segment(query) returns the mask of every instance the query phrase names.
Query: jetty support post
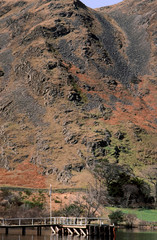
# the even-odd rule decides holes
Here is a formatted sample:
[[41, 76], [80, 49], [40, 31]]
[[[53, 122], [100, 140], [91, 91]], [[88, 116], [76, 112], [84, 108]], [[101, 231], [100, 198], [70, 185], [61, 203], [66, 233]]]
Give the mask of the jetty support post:
[[22, 227], [22, 235], [24, 236], [26, 233], [26, 228], [24, 227]]
[[9, 228], [7, 226], [5, 229], [5, 234], [8, 235], [8, 234], [9, 230], [8, 232]]
[[37, 235], [40, 236], [41, 236], [41, 227], [38, 226], [37, 229]]
[[111, 238], [114, 238], [115, 236], [115, 226], [114, 225], [110, 225], [109, 230]]

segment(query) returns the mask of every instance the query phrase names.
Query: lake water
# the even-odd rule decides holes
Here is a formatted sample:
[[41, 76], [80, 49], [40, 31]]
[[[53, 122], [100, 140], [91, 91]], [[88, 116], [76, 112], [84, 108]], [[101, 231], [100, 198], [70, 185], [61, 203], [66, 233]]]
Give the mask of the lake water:
[[[51, 235], [49, 230], [42, 231], [42, 236], [38, 236], [36, 235], [36, 231], [31, 230], [27, 230], [26, 235], [27, 236], [22, 236], [19, 230], [11, 230], [9, 234], [8, 235], [4, 235], [6, 234], [2, 232], [0, 234], [0, 240], [88, 240], [110, 240], [108, 239], [94, 237], [92, 238], [88, 237], [88, 238], [81, 236], [82, 237], [74, 236], [65, 236], [61, 237], [57, 235]], [[151, 231], [127, 230], [118, 230], [116, 233], [116, 239], [114, 240], [157, 240], [157, 231]]]
[[157, 240], [157, 231], [140, 231], [136, 229], [134, 230], [121, 230], [117, 231], [116, 236], [116, 240]]

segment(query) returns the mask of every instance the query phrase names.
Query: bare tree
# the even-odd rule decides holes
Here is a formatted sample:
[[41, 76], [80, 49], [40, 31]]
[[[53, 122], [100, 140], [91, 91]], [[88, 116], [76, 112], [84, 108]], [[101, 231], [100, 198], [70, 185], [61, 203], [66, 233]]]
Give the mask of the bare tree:
[[132, 228], [134, 223], [137, 218], [135, 214], [126, 214], [124, 218], [125, 218], [125, 220], [127, 227], [131, 228], [130, 227]]
[[84, 198], [84, 204], [87, 216], [90, 217], [94, 217], [97, 212], [102, 204], [104, 204], [106, 197], [106, 192], [104, 187], [100, 180], [96, 179], [94, 184], [89, 184], [86, 192], [86, 196]]

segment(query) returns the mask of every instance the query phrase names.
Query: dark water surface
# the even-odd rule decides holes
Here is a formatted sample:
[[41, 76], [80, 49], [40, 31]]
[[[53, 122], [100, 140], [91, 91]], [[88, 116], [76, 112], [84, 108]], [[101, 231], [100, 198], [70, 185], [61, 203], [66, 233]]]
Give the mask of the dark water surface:
[[136, 229], [134, 230], [121, 230], [117, 231], [116, 236], [116, 240], [157, 240], [157, 231], [141, 231]]
[[[4, 232], [0, 232], [0, 240], [88, 240], [110, 240], [112, 239], [108, 239], [96, 237], [90, 238], [89, 236], [88, 238], [81, 236], [65, 236], [51, 235], [51, 231], [47, 230], [42, 231], [42, 236], [38, 236], [36, 235], [36, 231], [31, 230], [27, 230], [26, 235], [27, 236], [22, 236], [20, 231], [18, 230], [11, 230], [8, 235], [4, 235], [6, 234]], [[145, 231], [133, 230], [135, 231], [129, 230], [118, 230], [116, 233], [116, 239], [113, 240], [157, 240], [157, 231]]]

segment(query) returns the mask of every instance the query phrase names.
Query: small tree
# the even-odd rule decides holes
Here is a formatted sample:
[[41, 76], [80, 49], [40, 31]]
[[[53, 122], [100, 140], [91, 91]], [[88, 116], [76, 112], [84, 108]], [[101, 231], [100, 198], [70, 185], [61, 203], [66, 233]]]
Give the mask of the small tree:
[[117, 225], [123, 221], [124, 217], [124, 215], [121, 211], [117, 210], [118, 211], [112, 212], [109, 216], [109, 217], [111, 221], [111, 223]]

